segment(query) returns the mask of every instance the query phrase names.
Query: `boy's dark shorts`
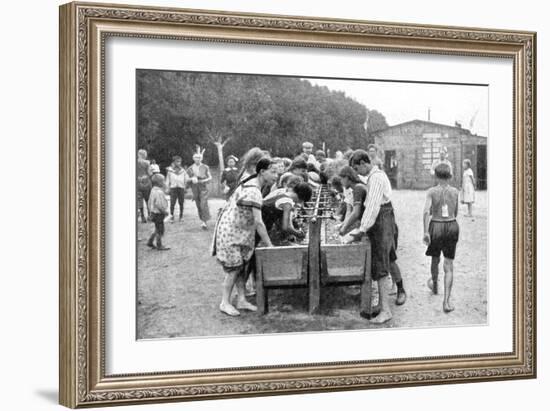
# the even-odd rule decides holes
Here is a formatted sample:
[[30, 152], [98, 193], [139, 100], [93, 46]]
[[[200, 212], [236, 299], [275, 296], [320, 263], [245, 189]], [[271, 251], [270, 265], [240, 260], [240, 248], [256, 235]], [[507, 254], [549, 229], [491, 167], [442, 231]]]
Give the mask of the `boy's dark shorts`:
[[454, 259], [455, 257], [456, 246], [459, 238], [459, 226], [456, 220], [444, 222], [431, 221], [429, 226], [430, 243], [425, 254], [428, 256], [435, 257], [440, 257], [442, 251], [445, 258]]
[[165, 214], [161, 213], [151, 213], [151, 220], [155, 225], [155, 229], [157, 233], [158, 234], [162, 236], [164, 235], [165, 231], [164, 220], [166, 216]]

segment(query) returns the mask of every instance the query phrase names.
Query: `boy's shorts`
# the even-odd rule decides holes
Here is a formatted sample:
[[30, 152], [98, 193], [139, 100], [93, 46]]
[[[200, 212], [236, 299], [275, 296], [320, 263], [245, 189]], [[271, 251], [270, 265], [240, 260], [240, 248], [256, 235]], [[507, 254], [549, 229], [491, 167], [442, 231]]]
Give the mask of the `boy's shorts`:
[[426, 256], [436, 257], [440, 257], [442, 251], [445, 258], [454, 259], [455, 257], [456, 246], [459, 238], [459, 227], [456, 220], [442, 222], [436, 221], [430, 221], [429, 227], [430, 243], [426, 251]]
[[165, 232], [164, 221], [166, 215], [162, 213], [151, 213], [151, 220], [155, 225], [155, 229], [157, 233], [158, 234], [162, 236], [163, 236]]

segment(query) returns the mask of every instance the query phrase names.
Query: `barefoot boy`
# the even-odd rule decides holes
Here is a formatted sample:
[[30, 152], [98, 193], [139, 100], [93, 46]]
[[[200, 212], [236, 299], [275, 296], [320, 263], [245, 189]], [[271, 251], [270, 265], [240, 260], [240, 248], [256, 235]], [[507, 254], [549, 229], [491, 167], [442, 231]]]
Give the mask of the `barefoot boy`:
[[453, 279], [453, 261], [455, 257], [455, 251], [459, 236], [459, 228], [456, 218], [458, 210], [458, 189], [450, 186], [449, 181], [452, 177], [450, 165], [441, 163], [435, 167], [435, 175], [438, 185], [429, 189], [426, 196], [423, 219], [424, 225], [424, 232], [423, 241], [428, 247], [425, 255], [431, 256], [431, 279], [427, 282], [434, 295], [438, 293], [438, 280], [440, 256], [443, 252], [444, 260], [444, 290], [443, 311], [447, 313], [455, 310], [450, 301]]
[[[162, 239], [165, 231], [164, 220], [168, 214], [168, 202], [166, 199], [165, 193], [163, 189], [164, 185], [164, 179], [163, 175], [159, 173], [152, 176], [151, 178], [153, 187], [151, 191], [148, 203], [152, 221], [155, 225], [155, 229], [148, 241], [147, 245], [152, 248], [163, 251], [170, 248], [163, 246]], [[154, 241], [156, 238], [156, 247]]]

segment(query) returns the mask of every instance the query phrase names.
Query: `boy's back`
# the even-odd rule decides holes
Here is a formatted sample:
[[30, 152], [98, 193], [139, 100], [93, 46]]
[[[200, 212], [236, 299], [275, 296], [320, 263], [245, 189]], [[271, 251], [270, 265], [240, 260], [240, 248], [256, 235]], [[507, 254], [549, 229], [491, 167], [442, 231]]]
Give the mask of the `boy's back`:
[[458, 213], [458, 205], [459, 191], [454, 187], [447, 185], [444, 186], [438, 185], [429, 189], [427, 194], [431, 199], [431, 207], [430, 212], [432, 221], [451, 221], [455, 219]]

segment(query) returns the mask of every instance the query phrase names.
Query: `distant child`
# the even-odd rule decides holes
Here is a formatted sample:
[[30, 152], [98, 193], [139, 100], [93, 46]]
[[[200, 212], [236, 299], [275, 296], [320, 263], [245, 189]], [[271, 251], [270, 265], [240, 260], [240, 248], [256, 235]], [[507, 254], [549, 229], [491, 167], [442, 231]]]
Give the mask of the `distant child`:
[[152, 175], [161, 173], [160, 172], [160, 166], [155, 162], [157, 161], [153, 159], [151, 160], [150, 169], [150, 174]]
[[452, 177], [451, 167], [445, 163], [440, 163], [434, 170], [435, 177], [438, 184], [427, 191], [423, 217], [424, 225], [424, 232], [423, 241], [428, 247], [425, 255], [431, 256], [431, 278], [428, 282], [428, 286], [434, 294], [438, 294], [438, 282], [440, 255], [444, 254], [444, 290], [443, 311], [448, 313], [454, 310], [454, 306], [450, 302], [453, 279], [453, 265], [456, 247], [459, 237], [459, 228], [456, 218], [458, 211], [458, 200], [459, 190], [449, 185], [449, 181]]
[[172, 164], [166, 170], [167, 172], [166, 183], [168, 187], [170, 196], [170, 209], [171, 221], [173, 222], [175, 218], [174, 213], [176, 203], [179, 203], [179, 219], [181, 222], [183, 218], [185, 190], [189, 180], [186, 170], [182, 166], [182, 158], [179, 156], [174, 156]]
[[[147, 151], [143, 149], [139, 149], [137, 155], [137, 163], [136, 167], [137, 181], [137, 204], [142, 223], [146, 223], [147, 222], [144, 211], [144, 202], [148, 205], [149, 196], [152, 188], [151, 183], [150, 161], [147, 158]], [[148, 216], [150, 213], [148, 209]]]
[[227, 201], [230, 196], [235, 190], [239, 182], [239, 171], [237, 167], [238, 158], [232, 155], [231, 155], [226, 158], [226, 162], [227, 166], [222, 173], [221, 178], [221, 183], [223, 188], [223, 192], [225, 195]]
[[[151, 179], [153, 187], [150, 194], [148, 203], [151, 216], [151, 220], [155, 225], [155, 230], [149, 239], [147, 245], [152, 248], [163, 251], [170, 248], [163, 246], [162, 239], [165, 231], [164, 220], [168, 214], [168, 204], [163, 187], [164, 187], [164, 177], [160, 174], [154, 174]], [[156, 238], [156, 247], [154, 241]]]
[[467, 204], [468, 210], [467, 217], [472, 217], [472, 207], [475, 200], [475, 181], [473, 172], [471, 166], [471, 162], [468, 158], [463, 161], [463, 169], [464, 169], [462, 182], [461, 199], [461, 204]]

